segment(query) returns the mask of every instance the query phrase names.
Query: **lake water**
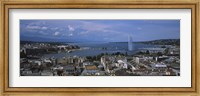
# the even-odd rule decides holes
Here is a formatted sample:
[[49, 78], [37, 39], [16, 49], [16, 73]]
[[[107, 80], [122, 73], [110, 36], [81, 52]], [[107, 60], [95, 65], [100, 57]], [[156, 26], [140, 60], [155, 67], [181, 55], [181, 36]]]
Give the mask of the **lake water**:
[[155, 48], [160, 46], [156, 45], [152, 45], [136, 43], [131, 44], [133, 45], [133, 49], [132, 51], [128, 51], [128, 44], [127, 42], [121, 43], [112, 43], [96, 42], [88, 42], [86, 43], [66, 43], [72, 45], [77, 45], [83, 50], [76, 50], [69, 53], [67, 52], [53, 53], [49, 54], [45, 54], [44, 57], [50, 57], [61, 58], [67, 56], [78, 56], [82, 57], [87, 56], [95, 56], [102, 53], [107, 53], [109, 54], [119, 52], [124, 53], [128, 52], [127, 53], [131, 55], [132, 54], [133, 54], [141, 48]]

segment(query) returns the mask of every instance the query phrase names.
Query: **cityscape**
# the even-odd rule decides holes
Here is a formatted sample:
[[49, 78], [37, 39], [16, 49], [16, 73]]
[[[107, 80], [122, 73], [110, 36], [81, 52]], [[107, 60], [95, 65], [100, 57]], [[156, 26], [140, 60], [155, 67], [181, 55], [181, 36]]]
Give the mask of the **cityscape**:
[[180, 76], [180, 20], [20, 20], [20, 76]]

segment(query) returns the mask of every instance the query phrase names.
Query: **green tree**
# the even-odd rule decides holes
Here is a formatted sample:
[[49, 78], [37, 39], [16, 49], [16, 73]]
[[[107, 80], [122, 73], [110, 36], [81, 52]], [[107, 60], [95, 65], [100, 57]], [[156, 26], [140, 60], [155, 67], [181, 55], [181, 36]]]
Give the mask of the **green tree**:
[[166, 56], [169, 52], [169, 48], [167, 48], [164, 50], [164, 54], [166, 54]]
[[27, 56], [24, 51], [24, 49], [21, 53], [20, 51], [20, 58], [26, 58]]
[[150, 54], [149, 49], [148, 51], [147, 49], [146, 54]]
[[158, 52], [157, 54], [158, 56], [162, 56], [163, 55], [162, 52]]

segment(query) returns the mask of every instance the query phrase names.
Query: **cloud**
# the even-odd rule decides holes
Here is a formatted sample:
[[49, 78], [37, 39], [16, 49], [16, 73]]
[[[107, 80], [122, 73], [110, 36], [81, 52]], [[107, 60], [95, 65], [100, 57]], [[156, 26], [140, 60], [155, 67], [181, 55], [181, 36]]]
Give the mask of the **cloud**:
[[61, 33], [57, 31], [58, 32], [56, 32], [52, 35], [57, 36]]
[[83, 29], [88, 31], [92, 31], [92, 32], [105, 30], [111, 28], [111, 26], [104, 24], [96, 23], [83, 21], [81, 27]]
[[42, 26], [46, 25], [46, 22], [44, 21], [40, 21], [36, 22], [32, 22], [27, 25], [31, 26]]
[[52, 28], [49, 29], [53, 30], [57, 30], [58, 28], [59, 27], [56, 27]]
[[72, 32], [71, 34], [67, 35], [69, 36], [73, 36]]
[[142, 30], [142, 28], [141, 27], [137, 27], [137, 30]]
[[87, 34], [90, 32], [88, 31], [83, 31], [78, 34], [82, 35]]
[[49, 28], [45, 27], [41, 27], [42, 30], [47, 30]]
[[40, 26], [31, 26], [29, 25], [25, 28], [30, 29], [34, 29], [32, 30], [36, 29], [40, 29]]
[[42, 27], [43, 26], [38, 26], [34, 25], [34, 26], [29, 25], [25, 28], [27, 29], [34, 30], [47, 30], [49, 28], [44, 26]]
[[48, 34], [42, 31], [39, 31], [39, 33], [43, 35], [47, 35]]
[[66, 26], [68, 27], [68, 30], [72, 32], [73, 31], [75, 31], [75, 28], [70, 25]]
[[47, 30], [48, 28], [45, 21], [38, 21], [36, 22], [31, 22], [28, 24], [27, 24], [25, 28], [28, 30]]

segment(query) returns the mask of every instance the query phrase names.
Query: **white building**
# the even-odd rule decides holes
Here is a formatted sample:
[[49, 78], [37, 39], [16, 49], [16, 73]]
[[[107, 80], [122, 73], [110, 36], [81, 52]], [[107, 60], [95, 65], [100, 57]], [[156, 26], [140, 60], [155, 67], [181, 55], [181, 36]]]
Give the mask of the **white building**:
[[153, 60], [153, 57], [136, 57], [135, 60], [136, 63], [140, 63], [144, 61], [145, 61]]
[[140, 52], [141, 50], [141, 52], [145, 52], [149, 51], [150, 54], [155, 53], [159, 53], [157, 52], [163, 53], [164, 53], [164, 52], [166, 48], [141, 48]]

